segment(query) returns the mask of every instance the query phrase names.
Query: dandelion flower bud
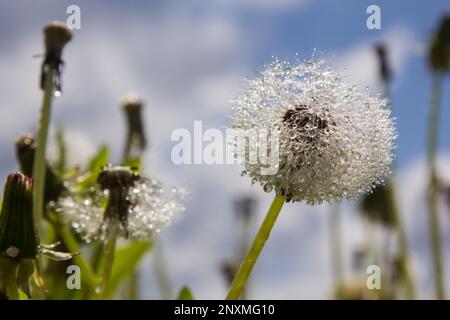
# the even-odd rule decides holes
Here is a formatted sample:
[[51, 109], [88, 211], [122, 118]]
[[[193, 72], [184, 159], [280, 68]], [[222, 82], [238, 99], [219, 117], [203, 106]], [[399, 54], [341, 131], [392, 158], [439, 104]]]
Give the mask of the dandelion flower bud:
[[144, 128], [142, 117], [142, 113], [143, 103], [141, 99], [134, 93], [130, 93], [123, 98], [121, 105], [123, 110], [126, 117], [127, 127], [127, 134], [125, 147], [123, 155], [123, 159], [128, 158], [133, 155], [133, 149], [138, 155], [147, 148], [147, 141]]
[[184, 190], [178, 188], [166, 189], [159, 181], [149, 178], [145, 178], [132, 172], [129, 167], [117, 166], [108, 166], [99, 174], [98, 183], [99, 187], [92, 197], [79, 196], [74, 192], [58, 200], [57, 211], [67, 218], [76, 232], [80, 234], [85, 241], [102, 240], [106, 238], [111, 223], [119, 223], [119, 233], [123, 238], [140, 239], [147, 239], [152, 237], [171, 222], [172, 218], [175, 214], [184, 210], [182, 205], [185, 195]]
[[389, 198], [387, 187], [384, 185], [380, 185], [375, 188], [371, 193], [365, 194], [361, 201], [361, 210], [363, 214], [367, 217], [369, 221], [382, 224], [387, 227], [394, 227], [396, 222], [390, 213], [388, 204]]
[[[343, 80], [343, 76], [335, 70], [325, 67], [324, 61], [311, 61], [294, 65], [276, 60], [272, 64], [264, 69], [258, 78], [251, 80], [233, 107], [232, 120], [232, 128], [247, 132], [250, 140], [257, 141], [258, 155], [262, 150], [268, 154], [276, 152], [278, 156], [276, 172], [269, 174], [264, 170], [268, 165], [262, 161], [251, 161], [251, 157], [245, 156], [243, 174], [252, 177], [252, 183], [259, 183], [267, 193], [275, 189], [277, 194], [285, 196], [288, 201], [305, 201], [309, 204], [316, 204], [326, 201], [356, 198], [360, 193], [369, 192], [376, 186], [382, 183], [384, 176], [390, 172], [390, 166], [393, 156], [395, 130], [386, 101], [378, 96], [372, 96], [367, 92], [361, 93], [353, 86], [348, 86]], [[273, 133], [265, 138], [268, 143], [253, 135], [263, 132]], [[276, 151], [271, 140], [278, 136]]]
[[64, 46], [72, 39], [72, 33], [65, 23], [55, 21], [47, 24], [43, 29], [45, 50], [45, 58], [42, 65], [41, 78], [41, 89], [44, 90], [45, 86], [46, 78], [50, 68], [54, 68], [54, 75], [53, 79], [56, 90], [61, 91], [61, 76], [63, 61], [61, 57]]
[[34, 138], [32, 134], [26, 134], [21, 136], [16, 140], [15, 144], [16, 152], [16, 156], [20, 166], [22, 172], [29, 176], [32, 176], [33, 165], [35, 152], [36, 148]]
[[[72, 258], [74, 254], [58, 252], [51, 250], [55, 245], [47, 246], [39, 243], [39, 238], [38, 231], [33, 219], [33, 179], [19, 172], [9, 175], [5, 184], [3, 200], [0, 216], [0, 297], [4, 296], [9, 299], [9, 295], [16, 296], [18, 292], [7, 292], [13, 290], [10, 288], [20, 288], [31, 299], [31, 294], [29, 284], [29, 280], [35, 270], [33, 262], [36, 258], [38, 254], [44, 254], [54, 260], [68, 260]], [[36, 276], [40, 279], [40, 275]]]
[[446, 14], [442, 19], [439, 27], [435, 35], [432, 37], [429, 52], [429, 63], [432, 70], [437, 71], [447, 72], [450, 68], [450, 14]]
[[375, 46], [375, 50], [378, 58], [379, 64], [379, 71], [380, 77], [383, 81], [388, 82], [390, 81], [392, 73], [388, 61], [388, 52], [387, 47], [384, 43], [380, 43]]
[[234, 202], [235, 211], [237, 215], [245, 221], [247, 221], [251, 218], [254, 213], [254, 209], [256, 204], [256, 199], [253, 197], [249, 195], [244, 195], [244, 196], [237, 198]]
[[32, 195], [33, 191], [33, 180], [19, 172], [9, 175], [5, 184], [2, 208], [0, 218], [0, 254], [13, 259], [30, 258], [35, 258], [38, 252], [39, 241], [37, 230], [33, 221]]
[[[29, 176], [33, 176], [33, 166], [35, 155], [36, 147], [36, 143], [32, 134], [26, 134], [21, 136], [17, 139], [15, 144], [16, 152], [16, 156], [21, 170], [25, 175]], [[56, 200], [59, 196], [65, 189], [64, 184], [62, 180], [51, 166], [47, 162], [46, 167], [46, 175], [45, 184], [44, 199], [45, 205], [51, 202]]]

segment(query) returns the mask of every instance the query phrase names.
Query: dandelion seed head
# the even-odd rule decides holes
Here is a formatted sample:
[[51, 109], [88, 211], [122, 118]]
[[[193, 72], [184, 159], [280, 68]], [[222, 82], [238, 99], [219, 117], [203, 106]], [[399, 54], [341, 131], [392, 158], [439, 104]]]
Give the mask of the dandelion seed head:
[[[343, 75], [333, 69], [326, 67], [324, 60], [312, 60], [293, 65], [288, 62], [274, 60], [271, 64], [262, 70], [259, 77], [250, 81], [234, 105], [232, 111], [232, 128], [245, 130], [260, 129], [278, 133], [279, 141], [279, 161], [276, 174], [267, 175], [260, 169], [267, 165], [261, 162], [254, 163], [245, 158], [243, 174], [252, 177], [252, 183], [259, 183], [267, 193], [273, 190], [293, 201], [305, 201], [309, 204], [318, 204], [324, 201], [338, 201], [344, 198], [354, 199], [361, 193], [369, 192], [376, 186], [382, 183], [383, 179], [390, 171], [390, 167], [393, 157], [394, 140], [396, 135], [394, 124], [386, 100], [379, 96], [371, 96], [368, 90], [361, 92], [354, 86], [347, 85]], [[270, 140], [267, 146], [267, 155], [272, 151]]]
[[64, 45], [72, 39], [72, 33], [65, 23], [57, 21], [49, 23], [45, 25], [43, 32], [44, 32], [44, 38], [45, 42], [46, 50], [49, 51], [55, 50], [60, 51]]
[[[183, 203], [186, 193], [182, 188], [165, 188], [159, 181], [149, 178], [141, 178], [126, 192], [126, 200], [129, 204], [128, 208], [126, 225], [119, 224], [119, 235], [125, 238], [134, 239], [150, 239], [162, 229], [170, 224], [174, 216], [178, 213], [184, 211]], [[73, 229], [88, 243], [97, 240], [105, 240], [109, 229], [109, 219], [105, 215], [105, 207], [108, 200], [109, 190], [102, 190], [97, 186], [92, 189], [89, 197], [80, 197], [73, 193], [59, 199], [57, 206], [57, 211], [65, 217], [70, 223]]]

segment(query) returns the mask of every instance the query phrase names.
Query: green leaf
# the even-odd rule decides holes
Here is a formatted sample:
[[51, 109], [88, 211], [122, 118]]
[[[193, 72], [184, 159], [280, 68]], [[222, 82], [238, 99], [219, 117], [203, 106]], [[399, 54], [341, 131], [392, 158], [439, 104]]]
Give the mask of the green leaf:
[[82, 189], [86, 189], [94, 185], [99, 174], [103, 166], [107, 165], [109, 162], [109, 151], [108, 146], [102, 145], [96, 155], [90, 160], [87, 170], [87, 172], [80, 177], [77, 182], [78, 187]]
[[114, 263], [109, 284], [108, 286], [107, 295], [108, 298], [112, 298], [114, 294], [120, 285], [122, 283], [130, 277], [131, 277], [137, 268], [141, 260], [150, 249], [152, 248], [153, 244], [151, 241], [136, 241], [138, 242], [133, 242], [126, 246], [116, 249]]
[[179, 292], [177, 298], [177, 300], [194, 300], [193, 294], [192, 293], [190, 289], [186, 286], [184, 286]]

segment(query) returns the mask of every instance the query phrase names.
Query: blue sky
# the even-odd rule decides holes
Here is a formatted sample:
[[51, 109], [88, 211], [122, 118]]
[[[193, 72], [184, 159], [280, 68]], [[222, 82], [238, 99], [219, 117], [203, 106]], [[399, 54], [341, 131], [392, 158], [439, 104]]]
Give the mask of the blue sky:
[[[53, 121], [65, 127], [70, 147], [71, 161], [75, 164], [86, 160], [102, 142], [112, 144], [113, 161], [119, 160], [124, 134], [123, 118], [118, 108], [119, 98], [132, 89], [144, 97], [147, 103], [145, 119], [152, 146], [145, 158], [146, 172], [163, 180], [168, 184], [182, 184], [190, 190], [191, 196], [186, 211], [162, 236], [175, 288], [188, 283], [200, 298], [222, 298], [226, 289], [218, 269], [219, 262], [234, 255], [232, 201], [237, 194], [250, 193], [259, 199], [257, 221], [261, 220], [271, 198], [239, 175], [239, 166], [175, 166], [170, 162], [171, 132], [177, 128], [193, 129], [193, 120], [202, 120], [205, 128], [222, 128], [227, 126], [231, 100], [237, 96], [245, 77], [253, 77], [263, 64], [270, 62], [272, 56], [294, 59], [296, 54], [309, 59], [314, 49], [339, 68], [347, 68], [349, 80], [361, 87], [369, 86], [376, 92], [378, 83], [373, 45], [381, 39], [389, 45], [395, 76], [392, 89], [393, 110], [398, 123], [397, 158], [401, 199], [412, 245], [411, 250], [425, 297], [429, 296], [429, 283], [424, 206], [413, 201], [423, 198], [424, 186], [423, 158], [430, 79], [424, 54], [429, 37], [443, 11], [450, 10], [449, 1], [365, 1], [259, 0], [173, 1], [16, 1], [0, 0], [0, 176], [16, 169], [12, 142], [20, 134], [34, 130], [41, 98], [37, 85], [40, 60], [31, 57], [42, 50], [41, 28], [48, 20], [66, 20], [66, 6], [77, 3], [81, 9], [81, 30], [74, 31], [74, 39], [65, 50], [64, 95], [54, 103]], [[330, 274], [326, 223], [329, 211], [328, 206], [310, 207], [291, 203], [286, 208], [254, 274], [253, 296], [259, 298], [325, 298], [329, 296]], [[446, 77], [442, 106], [439, 147], [443, 174], [450, 179], [447, 154], [450, 150], [450, 126], [450, 80]], [[346, 257], [364, 241], [363, 230], [351, 204], [344, 204]], [[382, 30], [368, 30], [366, 9], [372, 3], [381, 7]], [[143, 267], [145, 297], [157, 297], [149, 268], [150, 262], [146, 260]], [[443, 225], [446, 229], [446, 248], [450, 247], [448, 222], [444, 216]]]

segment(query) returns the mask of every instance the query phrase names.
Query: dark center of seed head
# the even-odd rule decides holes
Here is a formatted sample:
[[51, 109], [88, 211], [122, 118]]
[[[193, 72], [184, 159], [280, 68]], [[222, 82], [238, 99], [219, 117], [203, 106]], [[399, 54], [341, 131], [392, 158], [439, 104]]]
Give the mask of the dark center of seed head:
[[108, 166], [103, 168], [98, 178], [98, 182], [102, 190], [127, 189], [131, 187], [139, 180], [140, 176], [132, 171], [131, 168], [122, 166]]
[[289, 129], [293, 129], [297, 130], [301, 132], [305, 132], [308, 130], [307, 125], [320, 130], [324, 130], [328, 128], [328, 120], [310, 111], [307, 105], [299, 104], [292, 109], [287, 110], [283, 118], [283, 122]]

